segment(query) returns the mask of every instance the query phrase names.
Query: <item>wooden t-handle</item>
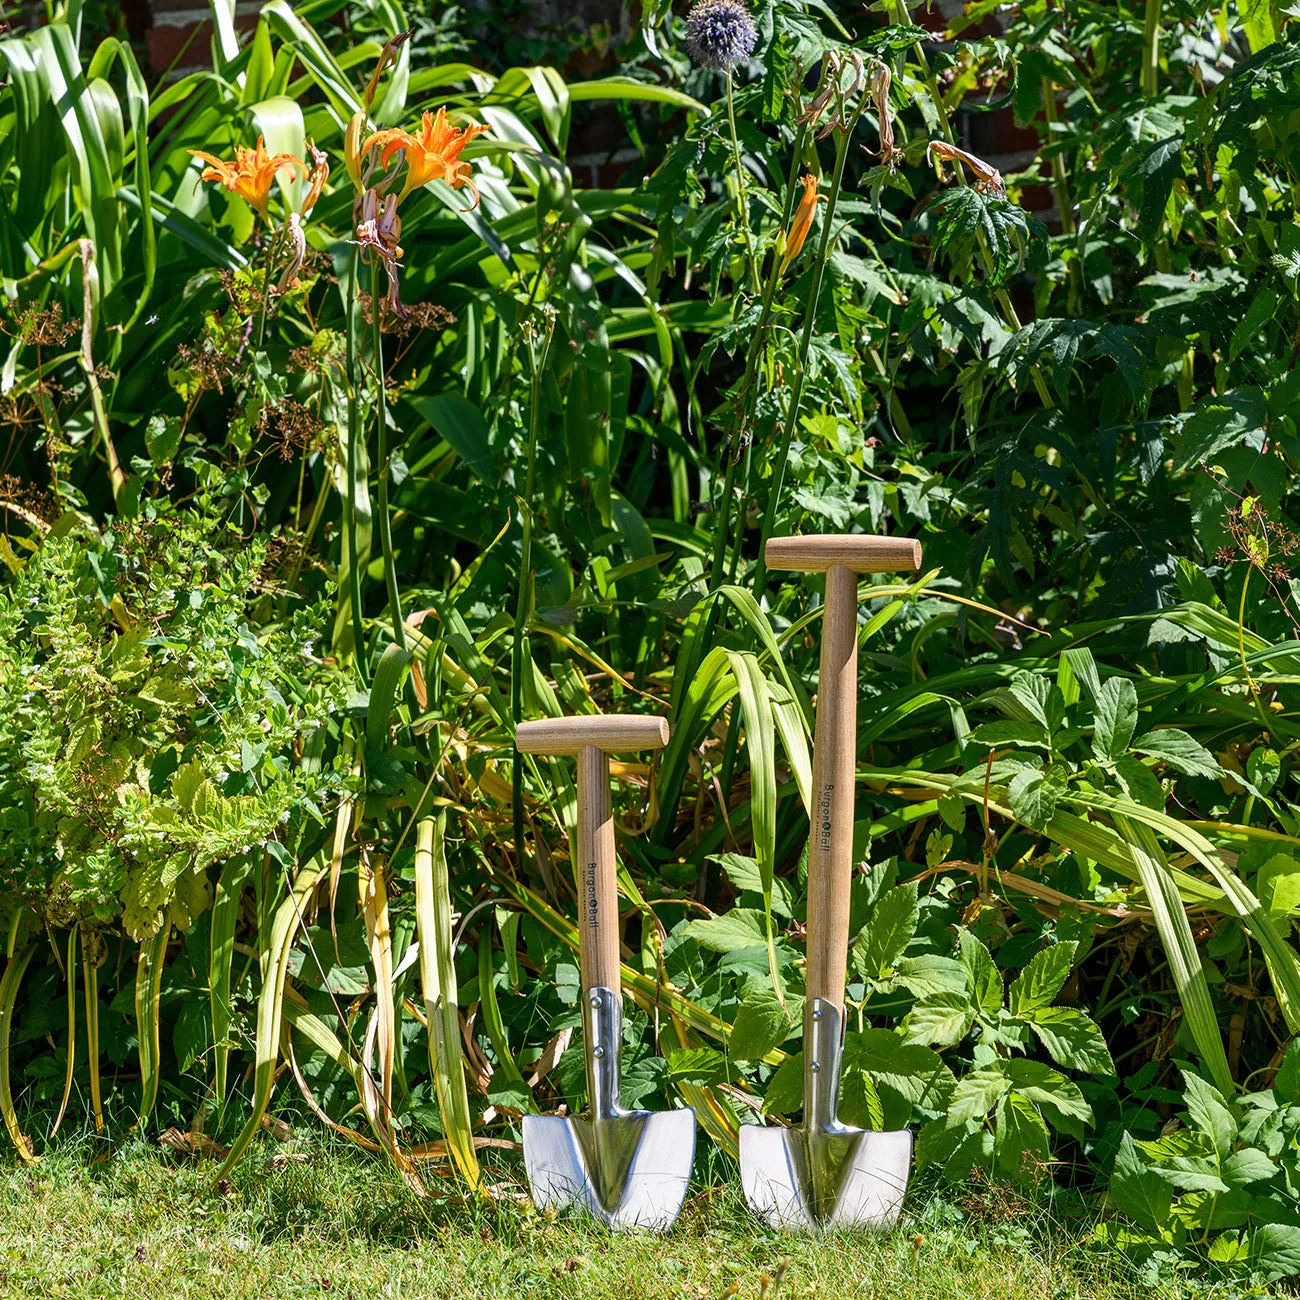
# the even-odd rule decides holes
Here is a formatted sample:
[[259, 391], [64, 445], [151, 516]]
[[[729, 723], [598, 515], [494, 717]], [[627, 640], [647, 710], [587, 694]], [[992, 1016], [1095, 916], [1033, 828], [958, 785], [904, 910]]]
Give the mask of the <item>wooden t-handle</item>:
[[827, 572], [834, 566], [842, 566], [855, 573], [914, 572], [921, 568], [921, 543], [911, 539], [885, 536], [829, 534], [825, 535], [790, 536], [768, 539], [765, 550], [765, 561], [769, 569], [815, 572]]
[[773, 538], [767, 544], [766, 557], [769, 568], [826, 572], [825, 593], [813, 763], [807, 901], [807, 996], [843, 1006], [849, 939], [849, 915], [855, 794], [857, 676], [857, 575], [864, 572], [917, 571], [921, 561], [921, 544], [909, 539], [852, 535]]
[[577, 756], [577, 823], [572, 855], [580, 912], [578, 923], [580, 970], [582, 988], [606, 987], [618, 995], [621, 990], [616, 865], [608, 753], [664, 747], [670, 731], [664, 718], [611, 715], [591, 715], [523, 722], [516, 728], [516, 744], [520, 752]]

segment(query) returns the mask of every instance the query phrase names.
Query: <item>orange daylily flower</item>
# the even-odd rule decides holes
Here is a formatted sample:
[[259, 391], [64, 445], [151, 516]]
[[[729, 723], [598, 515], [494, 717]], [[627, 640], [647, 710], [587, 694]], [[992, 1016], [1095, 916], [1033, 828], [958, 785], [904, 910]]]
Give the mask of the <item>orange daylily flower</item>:
[[786, 237], [782, 265], [782, 271], [797, 257], [803, 246], [811, 226], [817, 203], [826, 197], [818, 193], [818, 179], [810, 174], [806, 174], [801, 178], [803, 192]]
[[190, 154], [201, 159], [210, 165], [200, 174], [203, 181], [220, 181], [226, 190], [242, 197], [266, 220], [270, 191], [279, 170], [288, 167], [296, 168], [303, 177], [307, 177], [307, 170], [302, 160], [290, 153], [268, 155], [263, 138], [259, 136], [255, 150], [236, 146], [234, 162], [227, 162], [201, 151], [189, 150]]
[[478, 204], [479, 198], [470, 163], [460, 160], [459, 156], [465, 145], [490, 128], [474, 122], [463, 128], [455, 128], [448, 121], [445, 109], [440, 108], [436, 115], [424, 111], [419, 134], [414, 134], [400, 128], [387, 129], [371, 135], [360, 147], [363, 156], [376, 146], [381, 147], [381, 164], [386, 168], [394, 153], [404, 149], [407, 171], [405, 183], [398, 197], [399, 201], [413, 190], [433, 180], [441, 179], [454, 189], [468, 187], [474, 195], [474, 207]]

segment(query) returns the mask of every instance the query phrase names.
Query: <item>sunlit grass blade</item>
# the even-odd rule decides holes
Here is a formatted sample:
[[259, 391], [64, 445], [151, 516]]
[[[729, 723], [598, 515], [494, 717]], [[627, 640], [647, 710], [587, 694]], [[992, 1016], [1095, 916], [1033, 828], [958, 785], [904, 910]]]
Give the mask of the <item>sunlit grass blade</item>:
[[84, 993], [87, 1025], [87, 1058], [92, 1111], [96, 1133], [102, 1133], [104, 1129], [99, 1053], [99, 1008], [97, 950], [98, 940], [93, 943], [84, 935], [81, 942]]
[[762, 889], [769, 974], [779, 1000], [784, 1004], [784, 987], [776, 957], [772, 910], [772, 896], [775, 871], [777, 791], [775, 764], [775, 727], [771, 700], [766, 681], [755, 657], [747, 652], [727, 651], [745, 721], [745, 734], [750, 772], [754, 855], [757, 861]]
[[290, 951], [302, 920], [305, 904], [329, 868], [329, 861], [318, 856], [301, 869], [290, 893], [274, 911], [266, 944], [267, 966], [258, 1000], [255, 1047], [254, 1092], [252, 1110], [213, 1181], [218, 1182], [227, 1175], [244, 1152], [259, 1129], [270, 1102], [279, 1047], [283, 1014], [285, 982]]
[[135, 1011], [142, 1096], [135, 1127], [143, 1127], [151, 1115], [156, 1101], [160, 1079], [159, 1004], [166, 948], [171, 925], [164, 921], [157, 934], [140, 943], [135, 986]]
[[1228, 902], [1262, 950], [1280, 1007], [1292, 1033], [1300, 1032], [1300, 954], [1286, 941], [1257, 897], [1227, 865], [1214, 845], [1197, 831], [1178, 819], [1128, 800], [1090, 794], [1084, 802], [1124, 816], [1131, 822], [1140, 822], [1179, 844], [1209, 872], [1221, 889]]
[[530, 1090], [511, 1052], [495, 989], [495, 972], [492, 953], [492, 926], [482, 926], [478, 951], [479, 999], [483, 1025], [497, 1059], [494, 1083], [498, 1077], [517, 1094], [517, 1100], [511, 1103], [531, 1113], [537, 1110]]
[[1149, 826], [1117, 814], [1116, 827], [1129, 844], [1170, 968], [1187, 1023], [1212, 1082], [1228, 1097], [1234, 1092], [1233, 1081], [1206, 976], [1186, 912], [1158, 840]]
[[65, 964], [67, 987], [67, 1054], [64, 1087], [57, 1115], [50, 1131], [51, 1138], [57, 1133], [64, 1118], [71, 1095], [76, 1055], [76, 1003], [77, 995], [76, 972], [76, 956], [79, 925], [74, 924], [69, 932]]
[[233, 859], [224, 866], [216, 885], [210, 923], [209, 995], [214, 1051], [214, 1087], [217, 1106], [222, 1107], [226, 1095], [229, 1055], [229, 1035], [231, 1020], [231, 974], [240, 901], [252, 870], [253, 858], [251, 854], [243, 854]]
[[393, 967], [388, 899], [381, 861], [378, 870], [364, 851], [358, 858], [358, 887], [374, 975], [376, 1028], [381, 1097], [385, 1126], [391, 1128], [392, 1084], [395, 1049], [395, 1013], [393, 993]]
[[429, 1058], [445, 1136], [462, 1176], [474, 1190], [480, 1186], [481, 1174], [473, 1139], [457, 1011], [457, 990], [452, 941], [450, 888], [443, 840], [444, 813], [422, 819], [417, 828], [415, 879], [417, 927], [420, 949], [420, 973], [427, 1019]]
[[10, 1072], [10, 1052], [11, 1032], [17, 997], [23, 976], [35, 951], [35, 944], [30, 943], [9, 956], [3, 976], [0, 980], [0, 1110], [8, 1133], [23, 1162], [36, 1163], [39, 1158], [34, 1155], [30, 1141], [21, 1131], [13, 1101]]

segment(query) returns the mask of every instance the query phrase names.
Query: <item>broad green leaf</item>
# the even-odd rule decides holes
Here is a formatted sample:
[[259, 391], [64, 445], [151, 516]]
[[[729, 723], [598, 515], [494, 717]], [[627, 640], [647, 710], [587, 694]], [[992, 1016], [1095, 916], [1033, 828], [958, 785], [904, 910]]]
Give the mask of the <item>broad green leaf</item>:
[[[741, 854], [727, 853], [713, 856], [708, 860], [718, 864], [723, 870], [731, 883], [737, 890], [762, 894], [763, 884], [757, 860]], [[788, 882], [776, 877], [773, 881], [772, 905], [775, 912], [788, 918], [793, 916], [793, 906]]]
[[1273, 1282], [1300, 1274], [1300, 1227], [1283, 1224], [1266, 1224], [1251, 1233], [1248, 1240], [1249, 1259], [1253, 1267], [1266, 1282]]
[[1272, 1178], [1278, 1171], [1278, 1167], [1261, 1149], [1254, 1147], [1247, 1147], [1234, 1152], [1222, 1162], [1221, 1170], [1223, 1179], [1230, 1187], [1238, 1187]]
[[1295, 1038], [1287, 1047], [1274, 1080], [1274, 1088], [1281, 1097], [1300, 1097], [1300, 1038]]
[[1011, 1081], [1016, 1090], [1047, 1113], [1046, 1117], [1056, 1126], [1077, 1137], [1082, 1137], [1082, 1125], [1091, 1124], [1093, 1119], [1092, 1111], [1079, 1088], [1061, 1073], [1038, 1061], [1021, 1058], [1000, 1059], [991, 1068], [1004, 1073]]
[[903, 1019], [902, 1030], [905, 1041], [911, 1044], [949, 1046], [962, 1040], [970, 1029], [975, 1015], [965, 993], [940, 992], [929, 996], [914, 1006]]
[[1013, 1016], [1029, 1018], [1031, 1013], [1051, 1006], [1073, 969], [1078, 947], [1075, 941], [1067, 941], [1041, 950], [1033, 956], [1011, 985], [1008, 994], [1008, 1006]]
[[789, 1055], [781, 1064], [769, 1082], [762, 1107], [763, 1113], [783, 1116], [792, 1114], [802, 1108], [804, 1099], [803, 1078], [803, 1056], [800, 1052]]
[[409, 398], [409, 403], [419, 416], [445, 440], [481, 482], [491, 484], [496, 478], [487, 424], [478, 408], [462, 396], [454, 393], [445, 393], [440, 395]]
[[756, 945], [766, 945], [766, 931], [764, 915], [760, 910], [735, 908], [720, 916], [690, 922], [685, 928], [685, 934], [701, 946], [714, 952], [725, 953]]
[[1115, 1066], [1101, 1030], [1087, 1014], [1077, 1009], [1061, 1007], [1045, 1007], [1027, 1016], [1032, 1029], [1055, 1062], [1063, 1067], [1105, 1075], [1115, 1075]]
[[879, 981], [888, 977], [914, 935], [918, 919], [918, 889], [915, 881], [889, 889], [877, 902], [867, 923], [859, 933], [852, 946], [852, 966], [855, 971], [869, 981]]
[[788, 1038], [792, 1026], [789, 1013], [773, 990], [761, 989], [746, 995], [741, 1002], [728, 1041], [728, 1051], [733, 1058], [741, 1060], [759, 1060]]
[[1097, 696], [1094, 723], [1093, 751], [1099, 762], [1112, 763], [1127, 753], [1136, 728], [1138, 713], [1137, 695], [1132, 681], [1123, 677], [1111, 677], [1103, 683]]
[[844, 1071], [859, 1070], [868, 1074], [878, 1087], [891, 1089], [912, 1104], [934, 1111], [944, 1109], [956, 1085], [952, 1072], [937, 1053], [924, 1046], [908, 1043], [894, 1030], [869, 1028], [860, 1032], [846, 1034], [844, 1048]]
[[1224, 775], [1223, 769], [1211, 753], [1185, 732], [1174, 728], [1163, 728], [1145, 733], [1132, 743], [1132, 748], [1140, 753], [1157, 758], [1186, 775], [1216, 778]]
[[1047, 1127], [1037, 1110], [1020, 1094], [1010, 1093], [1002, 1098], [998, 1107], [994, 1141], [994, 1172], [1000, 1178], [1019, 1183], [1031, 1183], [1041, 1176], [1051, 1158], [1051, 1144]]
[[923, 954], [916, 957], [904, 957], [897, 963], [894, 980], [920, 1000], [937, 993], [950, 993], [964, 998], [967, 987], [967, 975], [965, 967], [955, 959], [932, 954]]
[[1226, 1160], [1238, 1138], [1239, 1124], [1223, 1095], [1219, 1090], [1196, 1075], [1184, 1071], [1184, 1093], [1189, 1116], [1194, 1126], [1211, 1140], [1221, 1160]]
[[980, 1067], [958, 1080], [951, 1097], [948, 1110], [948, 1121], [950, 1125], [963, 1123], [969, 1120], [980, 1120], [992, 1110], [1011, 1087], [1011, 1081], [1001, 1070]]
[[758, 863], [765, 916], [765, 939], [768, 951], [770, 978], [779, 995], [784, 991], [775, 949], [775, 933], [771, 917], [776, 848], [777, 795], [776, 774], [775, 727], [770, 692], [757, 657], [750, 652], [726, 651], [737, 686], [737, 697], [742, 711], [751, 782], [751, 814], [755, 855]]
[[968, 974], [970, 995], [975, 1006], [990, 1016], [996, 1016], [1003, 1004], [1003, 983], [1002, 976], [985, 945], [972, 931], [963, 929], [961, 933], [961, 945], [958, 958]]
[[1043, 771], [1023, 770], [1014, 777], [1008, 787], [1008, 799], [1013, 813], [1017, 819], [1034, 828], [1041, 829], [1050, 821], [1068, 784], [1068, 770], [1064, 763], [1053, 763]]
[[1110, 1196], [1116, 1207], [1146, 1229], [1166, 1239], [1171, 1227], [1170, 1214], [1173, 1190], [1168, 1182], [1153, 1172], [1148, 1161], [1137, 1148], [1130, 1133], [1123, 1132], [1110, 1183]]

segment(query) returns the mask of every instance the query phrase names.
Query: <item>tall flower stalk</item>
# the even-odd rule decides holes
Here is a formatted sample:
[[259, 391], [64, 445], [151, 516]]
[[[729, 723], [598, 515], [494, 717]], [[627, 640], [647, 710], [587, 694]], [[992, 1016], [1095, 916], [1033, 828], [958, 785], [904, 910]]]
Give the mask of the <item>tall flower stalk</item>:
[[754, 597], [760, 601], [766, 589], [768, 571], [765, 562], [765, 547], [774, 527], [795, 427], [798, 421], [806, 377], [808, 357], [823, 277], [833, 231], [836, 210], [841, 190], [849, 143], [864, 106], [860, 100], [848, 120], [836, 134], [836, 159], [806, 305], [790, 398], [775, 461], [762, 520], [754, 587]]

